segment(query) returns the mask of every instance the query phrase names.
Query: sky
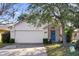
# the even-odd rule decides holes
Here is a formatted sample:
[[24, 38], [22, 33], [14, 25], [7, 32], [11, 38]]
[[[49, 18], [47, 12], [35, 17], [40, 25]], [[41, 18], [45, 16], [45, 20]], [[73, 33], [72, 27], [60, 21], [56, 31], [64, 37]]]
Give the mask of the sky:
[[[27, 8], [30, 5], [26, 3], [18, 3], [14, 5], [12, 8], [13, 8], [18, 11], [15, 12], [15, 17], [10, 19], [7, 19], [8, 17], [11, 17], [7, 15], [2, 15], [2, 16], [0, 16], [1, 18], [5, 18], [5, 19], [0, 19], [0, 22], [2, 22], [4, 24], [7, 23], [8, 21], [11, 23], [11, 22], [16, 22], [19, 15], [20, 16], [22, 13], [27, 13], [26, 9], [27, 10]], [[6, 19], [7, 21], [5, 21]], [[10, 9], [11, 12], [11, 9]], [[2, 22], [3, 21], [3, 22]]]

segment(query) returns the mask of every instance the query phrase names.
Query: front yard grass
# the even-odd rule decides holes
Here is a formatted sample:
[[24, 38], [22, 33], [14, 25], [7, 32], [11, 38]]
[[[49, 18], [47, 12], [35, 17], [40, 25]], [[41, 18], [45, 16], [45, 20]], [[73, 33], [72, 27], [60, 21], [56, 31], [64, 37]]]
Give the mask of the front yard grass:
[[[47, 52], [48, 56], [79, 56], [79, 51], [76, 50], [75, 52], [71, 53], [68, 46], [68, 48], [63, 47], [63, 45], [62, 44], [54, 43], [55, 44], [45, 45]], [[69, 43], [68, 45], [70, 45]]]
[[3, 43], [0, 42], [0, 48], [3, 47]]

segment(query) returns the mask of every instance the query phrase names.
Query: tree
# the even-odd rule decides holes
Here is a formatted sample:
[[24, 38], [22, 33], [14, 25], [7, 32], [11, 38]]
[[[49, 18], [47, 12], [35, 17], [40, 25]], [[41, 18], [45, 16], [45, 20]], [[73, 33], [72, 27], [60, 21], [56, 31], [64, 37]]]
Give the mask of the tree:
[[[9, 23], [9, 20], [9, 19], [14, 18], [15, 14], [15, 13], [17, 10], [17, 9], [13, 7], [16, 3], [0, 3], [0, 19], [3, 21], [0, 21], [0, 24], [3, 24], [3, 22], [8, 22], [7, 24]], [[5, 17], [6, 16], [8, 17]]]
[[64, 31], [65, 26], [70, 19], [72, 19], [73, 14], [72, 13], [69, 9], [70, 5], [70, 4], [63, 3], [65, 4], [61, 3], [60, 4], [54, 3], [51, 3], [47, 4], [30, 4], [28, 8], [29, 12], [29, 14], [22, 15], [22, 18], [19, 19], [24, 19], [28, 21], [26, 22], [32, 23], [37, 25], [38, 23], [38, 25], [47, 24], [45, 23], [49, 24], [54, 22], [54, 21], [58, 23], [61, 23], [62, 27], [62, 33], [63, 43], [66, 47], [66, 39]]
[[[27, 3], [23, 3], [22, 5], [21, 3], [0, 3], [0, 24], [5, 24], [6, 25], [6, 24], [13, 24], [14, 22], [17, 22], [17, 18], [18, 18], [18, 16], [20, 16], [23, 13], [27, 11], [25, 9], [28, 6]], [[10, 21], [13, 20], [13, 21]], [[26, 7], [25, 6], [26, 6]], [[25, 7], [25, 8], [24, 8]]]
[[2, 15], [8, 12], [8, 10], [16, 3], [0, 3], [0, 15]]
[[75, 28], [79, 28], [79, 4], [75, 3], [77, 4], [74, 4], [74, 8], [72, 5], [70, 11], [72, 12], [74, 16], [72, 18], [70, 21], [74, 29]]
[[73, 22], [71, 19], [71, 23], [72, 23], [74, 28], [79, 28], [79, 12], [74, 12], [74, 16], [75, 14]]

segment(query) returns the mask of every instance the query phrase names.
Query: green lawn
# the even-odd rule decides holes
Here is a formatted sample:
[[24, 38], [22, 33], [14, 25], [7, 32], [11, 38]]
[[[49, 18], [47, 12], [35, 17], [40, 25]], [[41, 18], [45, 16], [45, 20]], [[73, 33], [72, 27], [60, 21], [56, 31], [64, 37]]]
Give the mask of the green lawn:
[[[64, 46], [61, 44], [53, 43], [55, 44], [45, 45], [47, 52], [48, 56], [79, 56], [79, 51], [76, 51], [72, 53], [70, 52], [69, 48], [62, 47]], [[70, 45], [70, 44], [69, 43], [69, 45]]]
[[0, 48], [3, 47], [3, 43], [0, 42]]

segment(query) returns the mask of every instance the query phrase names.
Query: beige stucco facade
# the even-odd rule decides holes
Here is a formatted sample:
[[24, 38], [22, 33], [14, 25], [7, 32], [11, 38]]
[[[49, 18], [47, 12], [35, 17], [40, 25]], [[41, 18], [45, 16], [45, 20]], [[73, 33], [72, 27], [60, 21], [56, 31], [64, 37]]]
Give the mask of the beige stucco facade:
[[54, 31], [55, 31], [55, 39], [56, 37], [55, 42], [63, 41], [62, 40], [62, 26], [52, 27], [54, 26], [50, 25], [48, 27], [48, 38], [51, 39], [51, 32]]
[[61, 41], [60, 40], [61, 36], [60, 38], [60, 30], [61, 30], [60, 26], [56, 27], [52, 27], [52, 25], [50, 26], [46, 26], [46, 28], [42, 27], [36, 27], [30, 24], [25, 22], [20, 22], [22, 23], [19, 23], [14, 26], [13, 25], [11, 29], [10, 27], [10, 34], [11, 38], [14, 38], [16, 43], [43, 43], [43, 38], [47, 38], [51, 39], [51, 31], [55, 31], [55, 35], [56, 39], [55, 42]]

